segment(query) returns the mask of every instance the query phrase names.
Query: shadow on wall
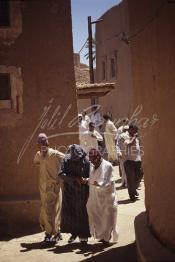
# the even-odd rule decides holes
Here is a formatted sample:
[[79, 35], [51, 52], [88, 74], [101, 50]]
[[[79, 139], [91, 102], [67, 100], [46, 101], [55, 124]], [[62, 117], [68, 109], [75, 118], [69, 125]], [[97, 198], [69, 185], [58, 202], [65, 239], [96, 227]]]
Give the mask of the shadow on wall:
[[21, 227], [17, 226], [17, 227], [10, 226], [10, 227], [5, 224], [0, 226], [3, 226], [1, 227], [0, 228], [0, 241], [8, 241], [15, 238], [19, 238], [28, 235], [32, 235], [41, 232], [41, 230], [39, 224], [33, 225], [21, 225]]

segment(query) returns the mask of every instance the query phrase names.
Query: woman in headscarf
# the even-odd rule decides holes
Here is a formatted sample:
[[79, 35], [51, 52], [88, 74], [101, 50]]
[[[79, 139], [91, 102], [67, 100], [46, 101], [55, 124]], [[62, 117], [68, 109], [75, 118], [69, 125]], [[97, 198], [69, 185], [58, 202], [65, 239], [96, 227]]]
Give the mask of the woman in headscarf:
[[79, 181], [83, 178], [89, 178], [89, 167], [90, 165], [85, 152], [79, 145], [74, 144], [69, 147], [68, 153], [65, 157], [62, 164], [61, 171], [59, 175], [64, 181], [63, 192], [62, 207], [61, 216], [61, 232], [66, 233], [72, 233], [68, 243], [72, 243], [78, 235], [81, 243], [87, 243], [88, 239], [90, 235], [88, 218], [86, 206], [89, 194], [89, 189], [87, 185], [81, 185]]

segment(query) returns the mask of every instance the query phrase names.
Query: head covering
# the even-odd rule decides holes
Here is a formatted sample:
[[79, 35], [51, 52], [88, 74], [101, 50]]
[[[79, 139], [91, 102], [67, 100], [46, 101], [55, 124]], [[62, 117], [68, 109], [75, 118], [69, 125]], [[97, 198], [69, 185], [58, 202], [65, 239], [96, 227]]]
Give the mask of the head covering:
[[80, 145], [74, 144], [69, 146], [70, 158], [73, 159], [78, 158], [80, 159], [85, 157], [86, 155], [86, 153]]
[[48, 146], [48, 138], [45, 133], [40, 133], [38, 136], [37, 142], [39, 145]]
[[124, 127], [123, 125], [123, 130], [128, 130], [129, 129], [129, 125], [125, 125]]
[[135, 129], [135, 131], [138, 131], [138, 126], [135, 124], [131, 124], [133, 123], [129, 124], [129, 129]]

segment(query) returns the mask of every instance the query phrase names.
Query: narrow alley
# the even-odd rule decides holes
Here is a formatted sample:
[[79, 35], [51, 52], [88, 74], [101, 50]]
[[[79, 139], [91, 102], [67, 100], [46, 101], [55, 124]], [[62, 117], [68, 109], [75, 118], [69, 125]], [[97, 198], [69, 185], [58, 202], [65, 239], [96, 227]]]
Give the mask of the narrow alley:
[[44, 233], [36, 233], [28, 235], [26, 234], [20, 237], [16, 238], [14, 237], [8, 240], [0, 242], [0, 262], [10, 262], [14, 261], [23, 262], [23, 261], [27, 262], [32, 261], [32, 262], [49, 261], [53, 262], [60, 261], [65, 262], [88, 261], [132, 261], [137, 261], [136, 252], [136, 248], [134, 226], [134, 220], [136, 216], [144, 210], [144, 186], [142, 181], [139, 193], [139, 199], [135, 202], [130, 202], [126, 188], [120, 188], [120, 179], [118, 169], [118, 167], [115, 167], [115, 172], [116, 186], [118, 198], [118, 224], [120, 232], [119, 240], [117, 244], [112, 245], [112, 242], [109, 247], [102, 246], [102, 244], [95, 241], [91, 238], [89, 241], [87, 246], [81, 246], [78, 240], [71, 244], [66, 243], [70, 235], [66, 234], [63, 234], [63, 240], [54, 246], [45, 246], [42, 242]]

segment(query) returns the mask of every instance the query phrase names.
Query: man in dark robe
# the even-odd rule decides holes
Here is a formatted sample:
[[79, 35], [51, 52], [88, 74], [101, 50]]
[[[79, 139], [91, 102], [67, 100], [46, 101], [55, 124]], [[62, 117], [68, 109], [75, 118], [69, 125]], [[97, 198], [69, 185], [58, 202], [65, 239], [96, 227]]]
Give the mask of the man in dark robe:
[[61, 171], [59, 175], [64, 181], [63, 190], [62, 209], [61, 214], [61, 232], [66, 233], [72, 233], [68, 243], [72, 243], [78, 235], [80, 242], [84, 244], [88, 242], [88, 237], [90, 237], [89, 226], [87, 211], [86, 206], [89, 194], [89, 189], [87, 185], [82, 185], [79, 181], [83, 178], [89, 178], [89, 170], [90, 164], [85, 152], [79, 145], [74, 144], [69, 147], [69, 153], [65, 157], [62, 164]]

